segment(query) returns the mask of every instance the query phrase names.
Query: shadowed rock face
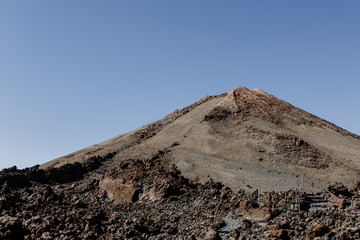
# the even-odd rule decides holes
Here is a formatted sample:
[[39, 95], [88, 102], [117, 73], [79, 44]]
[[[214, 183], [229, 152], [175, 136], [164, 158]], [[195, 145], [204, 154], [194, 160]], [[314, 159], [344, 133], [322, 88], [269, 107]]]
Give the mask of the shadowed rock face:
[[[360, 239], [359, 213], [359, 181], [349, 188], [359, 178], [360, 162], [360, 142], [359, 137], [324, 120], [295, 107], [259, 89], [236, 88], [231, 92], [215, 96], [208, 96], [183, 109], [174, 111], [162, 119], [128, 133], [123, 134], [39, 166], [20, 170], [15, 167], [0, 171], [0, 239], [265, 239], [313, 239], [317, 237], [340, 239]], [[100, 199], [102, 190], [107, 190], [108, 198]]]

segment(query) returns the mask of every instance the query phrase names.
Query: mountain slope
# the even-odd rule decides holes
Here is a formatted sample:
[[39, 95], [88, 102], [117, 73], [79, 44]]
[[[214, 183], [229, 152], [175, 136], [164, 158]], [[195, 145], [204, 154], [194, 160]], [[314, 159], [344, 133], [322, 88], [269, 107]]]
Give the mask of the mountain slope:
[[[192, 105], [181, 110], [176, 110], [161, 120], [47, 163], [24, 169], [11, 168], [0, 170], [0, 239], [202, 239], [360, 239], [360, 197], [359, 164], [360, 141], [359, 137], [258, 89], [238, 88], [226, 94], [204, 97]], [[327, 184], [334, 180], [344, 182], [347, 186], [356, 181], [351, 189], [338, 182]], [[105, 189], [107, 197], [100, 197]]]
[[244, 189], [281, 190], [304, 187], [309, 191], [319, 190], [327, 187], [330, 182], [339, 181], [349, 185], [360, 177], [360, 137], [306, 112], [259, 89], [250, 90], [246, 88], [240, 87], [225, 94], [204, 97], [194, 104], [181, 110], [177, 110], [160, 120], [125, 134], [121, 135], [42, 165], [41, 168], [58, 167], [68, 163], [85, 161], [92, 156], [104, 156], [110, 153], [117, 154], [107, 166], [111, 167], [128, 159], [145, 159], [166, 148], [172, 150], [167, 154], [166, 161], [174, 163], [185, 177], [203, 183], [211, 178], [221, 182], [235, 190]]

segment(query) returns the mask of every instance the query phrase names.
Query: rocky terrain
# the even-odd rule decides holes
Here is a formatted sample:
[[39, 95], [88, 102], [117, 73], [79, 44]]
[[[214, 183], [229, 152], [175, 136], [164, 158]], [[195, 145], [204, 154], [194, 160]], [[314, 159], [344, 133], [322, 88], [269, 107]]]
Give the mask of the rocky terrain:
[[[205, 97], [188, 107], [173, 112], [161, 120], [39, 166], [20, 170], [15, 167], [0, 171], [0, 239], [214, 239], [360, 239], [360, 137], [345, 130], [258, 89], [237, 88], [229, 93]], [[103, 189], [109, 195], [104, 199], [100, 198]]]
[[[15, 168], [5, 169], [0, 172], [1, 191], [0, 208], [0, 239], [212, 239], [360, 239], [360, 182], [356, 183], [350, 190], [340, 183], [331, 184], [328, 189], [310, 196], [295, 189], [282, 192], [260, 192], [256, 189], [252, 192], [239, 191], [235, 192], [228, 187], [218, 182], [210, 181], [203, 184], [192, 182], [182, 176], [175, 166], [167, 163], [171, 148], [160, 151], [149, 159], [127, 159], [110, 171], [104, 172], [103, 166], [112, 159], [111, 155], [106, 158], [91, 158], [83, 164], [68, 164], [56, 169], [41, 170], [37, 166], [29, 169], [19, 170]], [[109, 188], [111, 195], [105, 199], [100, 198], [101, 186], [107, 186], [112, 179], [113, 189]], [[319, 206], [312, 199], [321, 199], [323, 204]], [[97, 179], [97, 175], [103, 175], [102, 179]], [[71, 170], [80, 169], [79, 173]]]

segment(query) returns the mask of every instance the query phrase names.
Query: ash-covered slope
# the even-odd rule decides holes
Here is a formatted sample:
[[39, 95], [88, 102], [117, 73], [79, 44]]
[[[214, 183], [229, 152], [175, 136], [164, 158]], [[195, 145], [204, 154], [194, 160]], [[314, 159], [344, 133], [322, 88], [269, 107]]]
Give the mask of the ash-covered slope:
[[249, 189], [253, 188], [271, 190], [298, 188], [304, 182], [305, 187], [308, 191], [323, 189], [331, 182], [340, 181], [350, 186], [359, 177], [360, 163], [360, 137], [302, 110], [259, 89], [250, 90], [246, 88], [240, 87], [225, 94], [204, 97], [194, 104], [181, 110], [177, 110], [160, 120], [128, 133], [121, 135], [45, 164], [41, 168], [54, 167], [78, 161], [82, 162], [92, 156], [104, 156], [110, 153], [116, 153], [114, 161], [119, 162], [129, 159], [146, 158], [154, 154], [161, 149], [172, 146], [170, 162], [175, 164], [185, 177], [204, 183], [211, 178], [227, 185], [236, 190], [242, 188]]

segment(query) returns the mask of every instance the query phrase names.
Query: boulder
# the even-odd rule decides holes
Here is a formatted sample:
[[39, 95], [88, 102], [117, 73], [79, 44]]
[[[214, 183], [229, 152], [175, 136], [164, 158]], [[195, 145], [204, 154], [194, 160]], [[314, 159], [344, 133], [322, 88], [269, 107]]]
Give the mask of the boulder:
[[351, 196], [351, 194], [346, 186], [343, 184], [339, 182], [332, 182], [334, 183], [330, 184], [328, 188], [329, 192], [333, 193], [334, 195], [338, 196], [342, 195], [343, 196]]
[[221, 238], [217, 232], [214, 230], [212, 229], [208, 231], [203, 239], [204, 240], [221, 240]]

